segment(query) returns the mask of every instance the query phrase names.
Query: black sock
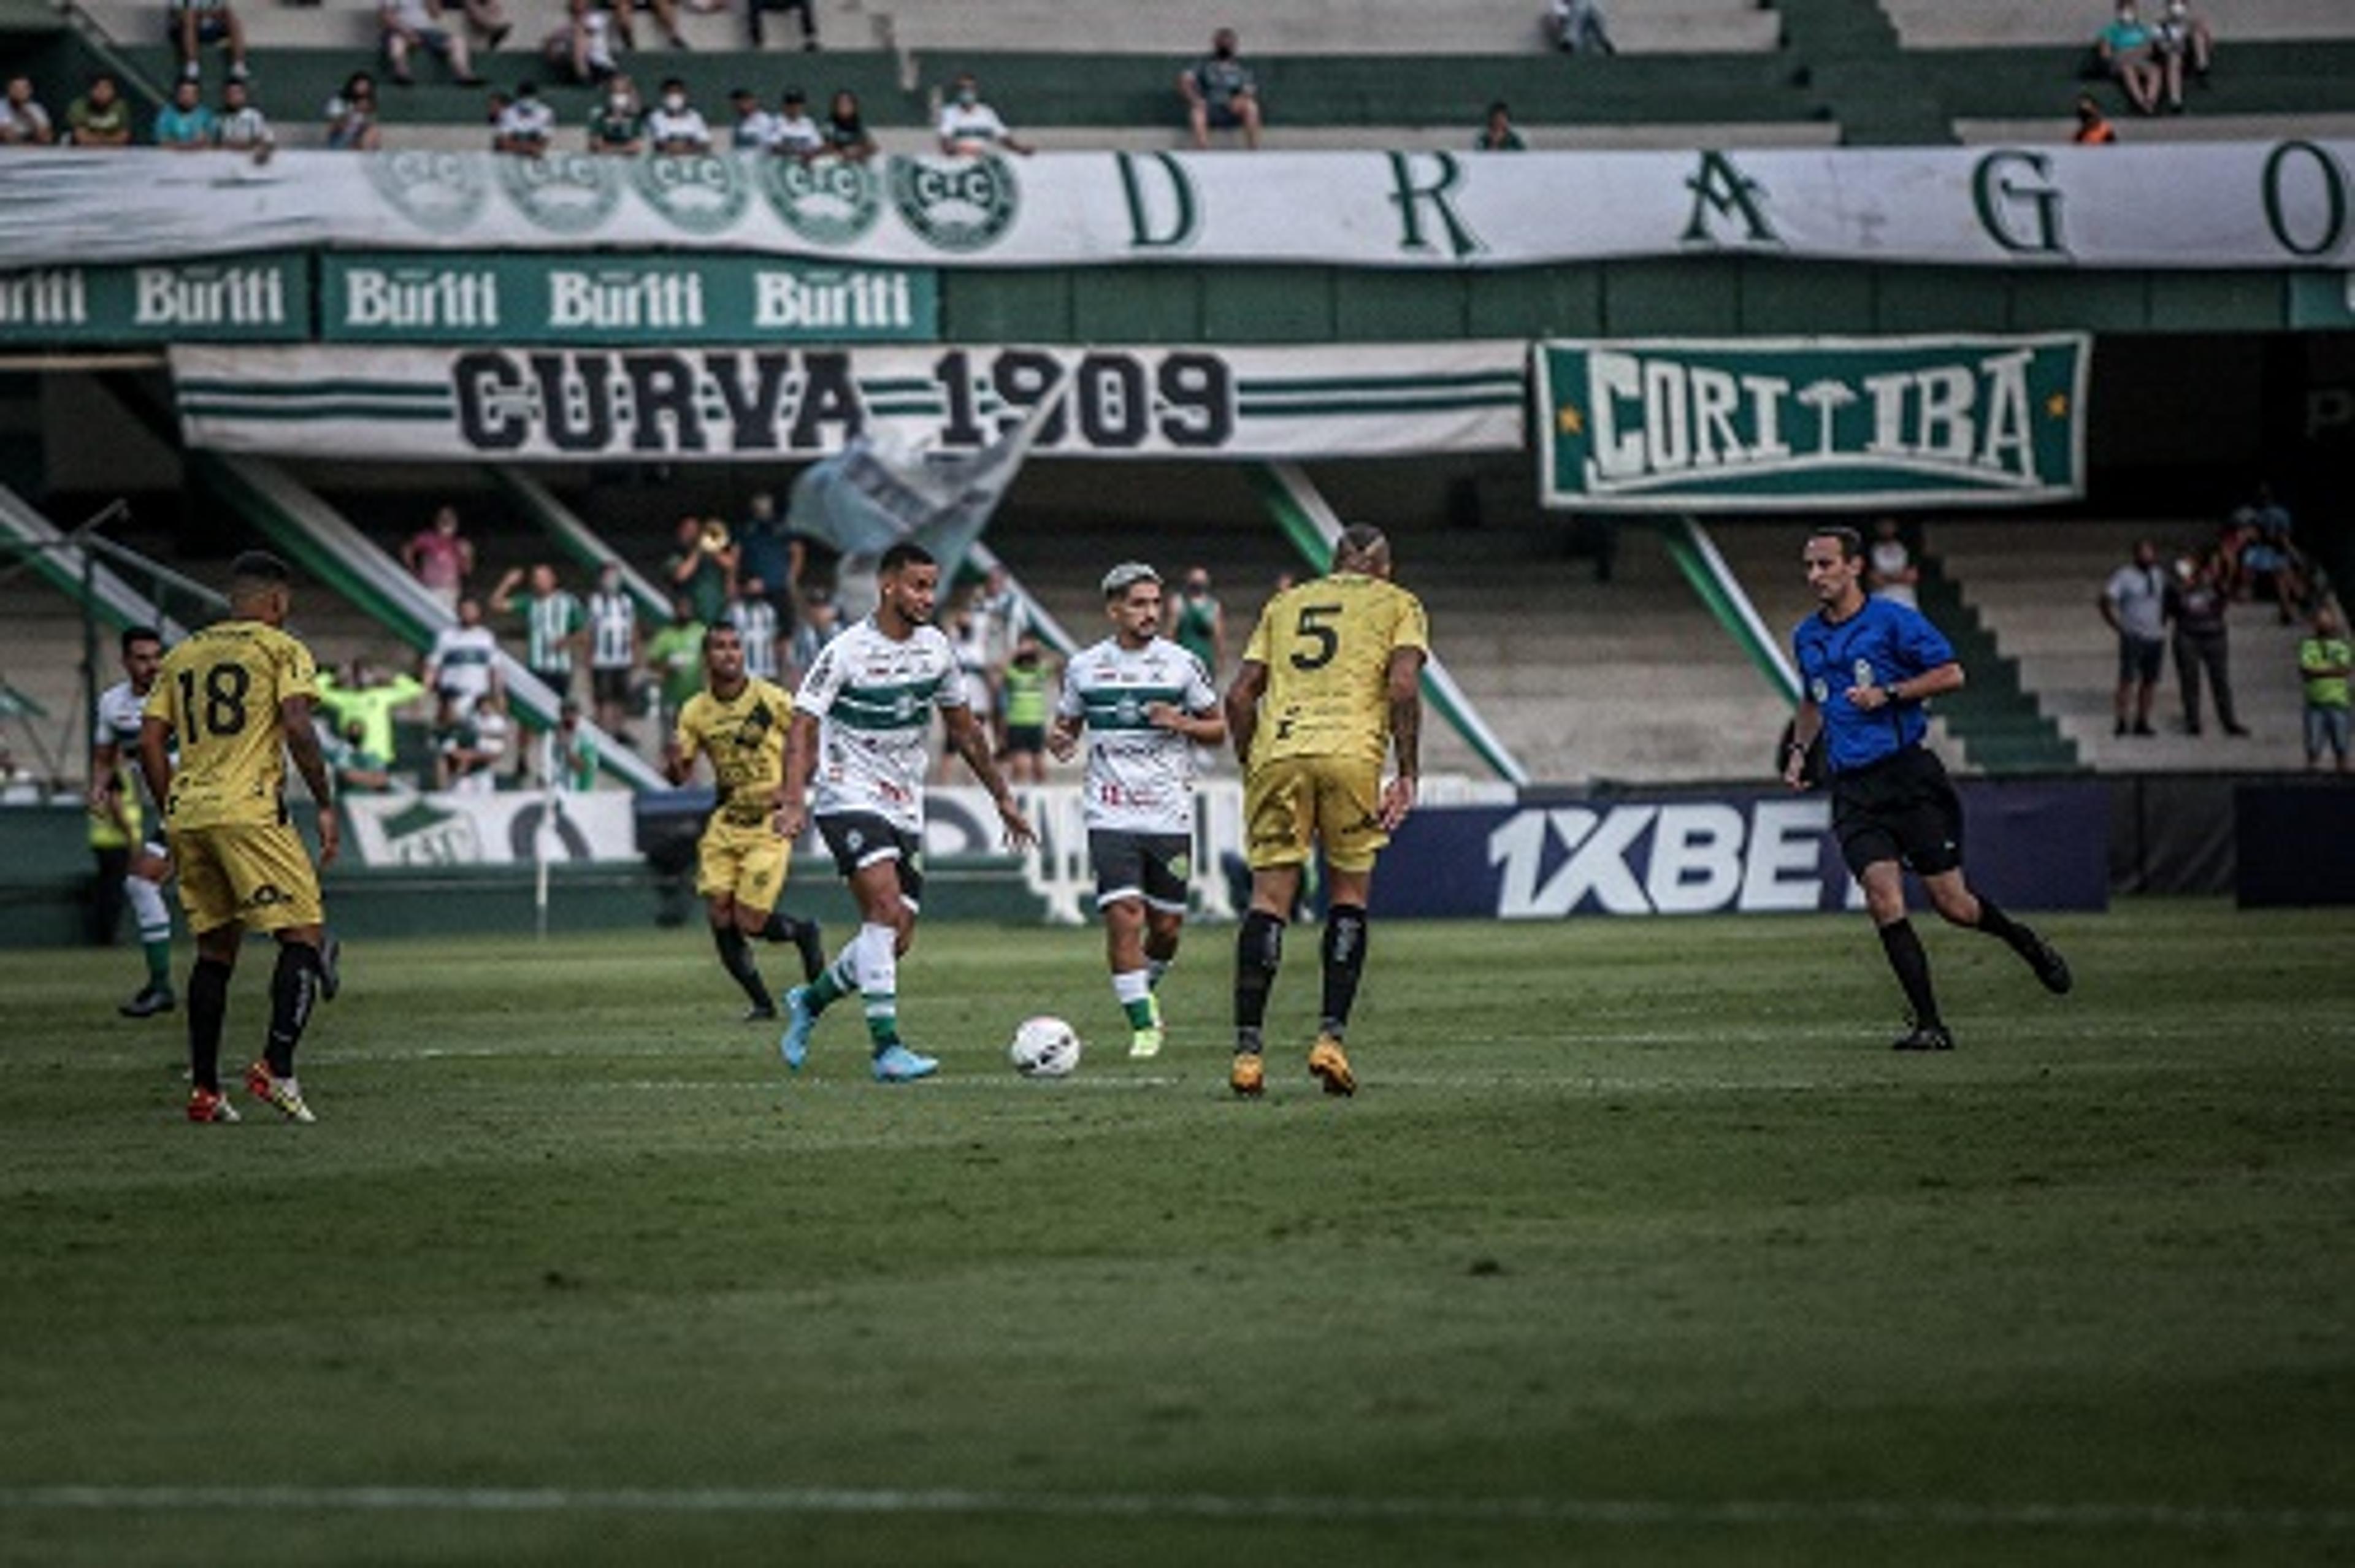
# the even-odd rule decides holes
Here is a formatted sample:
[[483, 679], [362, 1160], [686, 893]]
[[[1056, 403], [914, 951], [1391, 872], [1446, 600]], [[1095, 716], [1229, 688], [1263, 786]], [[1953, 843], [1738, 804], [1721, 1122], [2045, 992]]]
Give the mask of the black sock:
[[1363, 969], [1369, 930], [1366, 911], [1360, 906], [1337, 904], [1330, 907], [1322, 944], [1323, 976], [1322, 1030], [1338, 1040], [1345, 1033]]
[[1284, 923], [1277, 916], [1255, 909], [1249, 912], [1239, 929], [1234, 988], [1234, 1018], [1240, 1049], [1257, 1049], [1268, 997], [1281, 960]]
[[1917, 1027], [1931, 1028], [1941, 1024], [1932, 986], [1929, 965], [1925, 952], [1907, 918], [1901, 919], [1877, 928], [1888, 958], [1904, 991]]
[[826, 967], [826, 960], [816, 922], [791, 916], [782, 912], [773, 912], [761, 934], [770, 943], [792, 943], [798, 950], [806, 983], [814, 983]]
[[743, 933], [732, 924], [712, 927], [714, 940], [723, 966], [757, 1008], [773, 1008], [773, 1000], [755, 965]]
[[264, 1057], [272, 1073], [283, 1077], [294, 1075], [293, 1055], [316, 999], [319, 971], [319, 954], [316, 948], [289, 941], [281, 944], [271, 984], [272, 1015]]
[[196, 1087], [218, 1092], [218, 1058], [232, 966], [219, 961], [199, 957], [191, 970], [187, 986], [188, 1029], [192, 1082]]
[[1998, 938], [2017, 950], [2022, 950], [2033, 938], [2028, 928], [2013, 921], [1989, 899], [1980, 894], [1977, 899], [1979, 912], [1977, 928], [1987, 934]]

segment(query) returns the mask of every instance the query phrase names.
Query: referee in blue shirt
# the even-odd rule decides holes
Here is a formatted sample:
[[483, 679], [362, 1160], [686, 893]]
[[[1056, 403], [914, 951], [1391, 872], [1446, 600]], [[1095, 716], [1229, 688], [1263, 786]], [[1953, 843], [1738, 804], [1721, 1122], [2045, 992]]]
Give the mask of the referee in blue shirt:
[[1941, 918], [2004, 940], [2025, 961], [2049, 992], [2065, 993], [2073, 984], [2067, 964], [2049, 944], [1967, 887], [1962, 870], [1963, 818], [1957, 796], [1940, 761], [1924, 745], [1928, 699], [1961, 688], [1966, 677], [1949, 642], [1917, 611], [1864, 592], [1865, 548], [1857, 529], [1831, 525], [1811, 532], [1804, 548], [1805, 572], [1820, 609], [1796, 626], [1792, 642], [1804, 691], [1784, 776], [1794, 788], [1806, 786], [1809, 752], [1820, 734], [1833, 796], [1833, 824], [1847, 864], [1862, 886], [1871, 917], [1912, 1010], [1913, 1027], [1893, 1043], [1901, 1051], [1951, 1051], [1954, 1041], [1938, 1011], [1925, 952], [1908, 918], [1901, 865], [1915, 872]]

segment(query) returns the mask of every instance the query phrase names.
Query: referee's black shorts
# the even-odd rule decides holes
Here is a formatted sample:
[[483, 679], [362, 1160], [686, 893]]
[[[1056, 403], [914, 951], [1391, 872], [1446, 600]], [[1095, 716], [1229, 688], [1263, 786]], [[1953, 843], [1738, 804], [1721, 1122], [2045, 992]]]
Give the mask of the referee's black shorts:
[[1836, 775], [1832, 781], [1833, 827], [1849, 870], [1860, 876], [1868, 865], [1897, 859], [1921, 876], [1934, 875], [1959, 868], [1963, 851], [1963, 816], [1957, 794], [1937, 756], [1916, 744], [1862, 769]]

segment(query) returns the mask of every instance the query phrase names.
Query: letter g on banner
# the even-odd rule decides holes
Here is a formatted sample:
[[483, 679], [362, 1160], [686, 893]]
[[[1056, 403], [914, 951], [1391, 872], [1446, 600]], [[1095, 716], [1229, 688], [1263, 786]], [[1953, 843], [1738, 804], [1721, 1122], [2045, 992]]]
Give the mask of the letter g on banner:
[[[1992, 152], [1979, 162], [1973, 173], [1974, 204], [1981, 225], [1997, 244], [2012, 254], [2067, 255], [2062, 238], [2062, 195], [2051, 183], [2051, 161], [2042, 154], [2014, 150]], [[2024, 206], [2033, 228], [2033, 238], [2024, 238], [2013, 226]], [[2015, 184], [2009, 176], [2016, 168], [2032, 172], [2037, 184]]]

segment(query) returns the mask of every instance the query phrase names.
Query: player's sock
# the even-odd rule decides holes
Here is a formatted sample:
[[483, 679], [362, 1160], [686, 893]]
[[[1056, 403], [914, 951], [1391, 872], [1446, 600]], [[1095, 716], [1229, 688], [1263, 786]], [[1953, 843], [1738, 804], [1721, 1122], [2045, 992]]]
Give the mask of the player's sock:
[[297, 943], [282, 943], [271, 984], [272, 1015], [264, 1056], [272, 1072], [281, 1078], [294, 1075], [293, 1056], [316, 999], [320, 960], [317, 949]]
[[1284, 923], [1278, 916], [1253, 908], [1246, 915], [1238, 933], [1234, 995], [1234, 1014], [1238, 1051], [1258, 1051], [1268, 997], [1281, 962]]
[[1146, 971], [1148, 987], [1156, 990], [1174, 962], [1174, 956], [1167, 959], [1148, 957]]
[[219, 1088], [218, 1067], [231, 972], [231, 965], [200, 956], [192, 967], [187, 986], [188, 1026], [192, 1085], [218, 1093]]
[[1132, 1029], [1142, 1030], [1153, 1029], [1156, 1025], [1149, 969], [1139, 969], [1114, 973], [1112, 976], [1113, 989]]
[[2004, 942], [2017, 952], [2024, 953], [2034, 939], [2029, 929], [2012, 920], [1989, 899], [1981, 894], [1977, 899], [1980, 912], [1976, 929]]
[[819, 1013], [833, 1003], [858, 991], [858, 965], [864, 928], [861, 933], [847, 943], [843, 950], [809, 987], [806, 995], [806, 1005], [813, 1014]]
[[1344, 1037], [1363, 967], [1369, 931], [1366, 911], [1360, 906], [1337, 904], [1330, 907], [1322, 943], [1323, 977], [1321, 1031], [1337, 1040]]
[[1942, 1023], [1934, 997], [1926, 954], [1908, 918], [1877, 927], [1888, 959], [1902, 987], [1916, 1025], [1924, 1029]]
[[125, 894], [133, 912], [148, 971], [147, 988], [168, 996], [172, 989], [169, 966], [171, 918], [162, 888], [155, 882], [134, 874], [124, 878]]
[[760, 974], [743, 933], [731, 923], [728, 925], [712, 927], [713, 938], [723, 967], [741, 987], [755, 1008], [773, 1010], [773, 998]]
[[800, 953], [806, 982], [815, 982], [825, 968], [826, 961], [820, 942], [818, 923], [792, 916], [780, 911], [772, 912], [761, 933], [767, 942], [793, 944]]
[[878, 1053], [900, 1042], [896, 1017], [896, 931], [889, 925], [863, 924], [853, 946], [857, 955], [858, 985], [873, 1050]]

